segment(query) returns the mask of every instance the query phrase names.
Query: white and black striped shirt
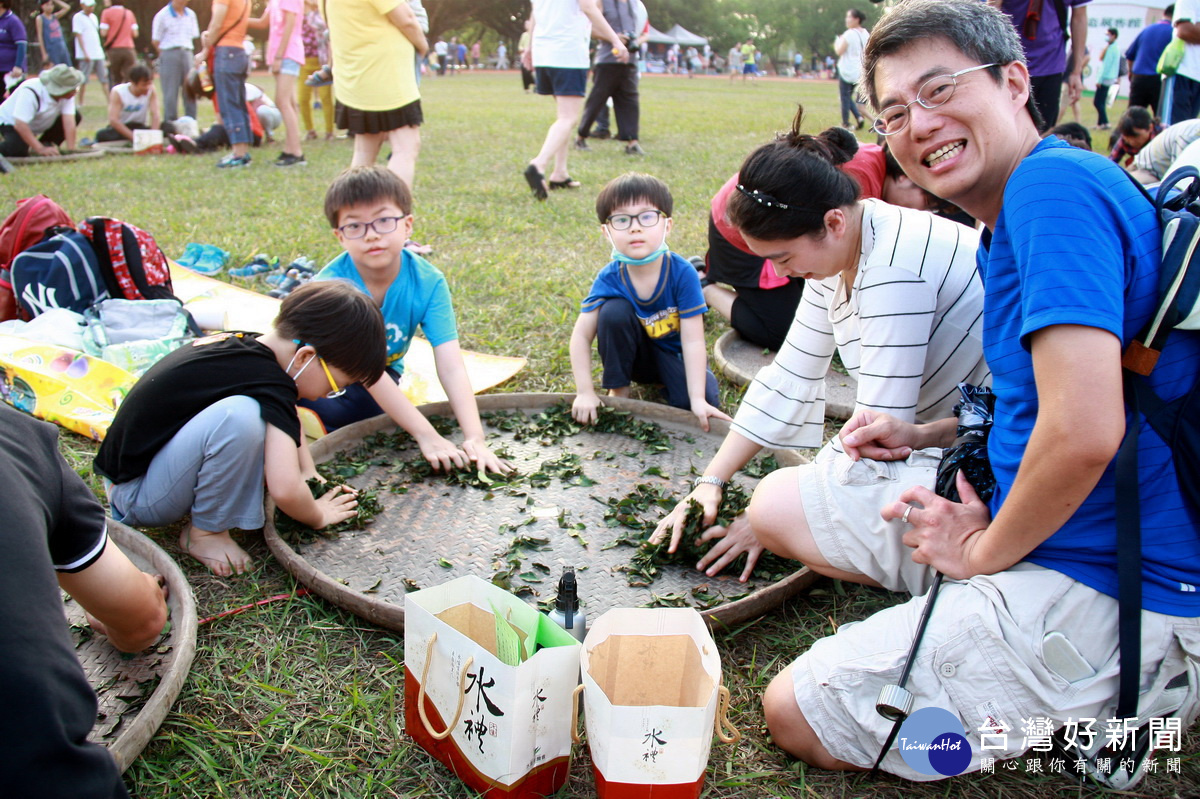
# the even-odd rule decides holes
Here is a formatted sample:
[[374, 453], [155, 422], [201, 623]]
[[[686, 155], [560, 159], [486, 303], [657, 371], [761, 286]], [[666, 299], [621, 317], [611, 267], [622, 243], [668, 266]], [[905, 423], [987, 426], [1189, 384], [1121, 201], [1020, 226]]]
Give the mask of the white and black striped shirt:
[[807, 282], [788, 335], [773, 363], [760, 371], [748, 389], [734, 419], [734, 429], [746, 438], [768, 447], [821, 447], [825, 402], [825, 378], [835, 347], [849, 374], [858, 380], [856, 410], [875, 409], [908, 421], [927, 422], [951, 415], [958, 398], [957, 383], [991, 385], [991, 375], [982, 353], [983, 288], [975, 267], [979, 232], [933, 214], [863, 199], [861, 254], [852, 292], [848, 293], [842, 275]]

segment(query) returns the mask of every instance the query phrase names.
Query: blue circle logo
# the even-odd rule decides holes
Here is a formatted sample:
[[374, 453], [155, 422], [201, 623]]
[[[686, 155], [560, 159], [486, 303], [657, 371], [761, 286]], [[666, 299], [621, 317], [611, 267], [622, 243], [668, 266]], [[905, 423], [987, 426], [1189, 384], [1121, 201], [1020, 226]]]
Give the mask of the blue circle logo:
[[913, 769], [922, 774], [933, 776], [954, 776], [962, 773], [970, 766], [972, 751], [961, 722], [955, 715], [942, 708], [929, 707], [917, 710], [902, 723], [897, 739], [899, 751], [905, 762]]

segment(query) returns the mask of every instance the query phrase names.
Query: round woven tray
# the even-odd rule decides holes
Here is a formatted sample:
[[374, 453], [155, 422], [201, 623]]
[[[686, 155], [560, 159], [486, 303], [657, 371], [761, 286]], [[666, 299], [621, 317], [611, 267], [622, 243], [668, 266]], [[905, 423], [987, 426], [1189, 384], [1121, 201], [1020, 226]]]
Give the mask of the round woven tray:
[[[522, 571], [532, 579], [513, 579], [514, 586], [529, 584], [538, 600], [553, 597], [563, 566], [576, 566], [585, 613], [594, 618], [612, 607], [640, 607], [659, 597], [706, 589], [713, 605], [700, 611], [711, 624], [732, 625], [760, 615], [811, 584], [817, 576], [804, 567], [774, 582], [752, 577], [748, 584], [739, 583], [735, 572], [709, 577], [689, 566], [665, 565], [650, 586], [630, 586], [627, 574], [614, 568], [628, 563], [635, 550], [627, 546], [603, 549], [626, 530], [608, 527], [603, 518], [608, 507], [593, 498], [623, 497], [639, 484], [661, 485], [683, 497], [691, 474], [699, 474], [718, 449], [729, 426], [718, 421], [704, 434], [691, 413], [648, 402], [606, 398], [606, 404], [662, 426], [675, 446], [668, 452], [646, 453], [641, 442], [625, 434], [585, 431], [548, 446], [485, 426], [490, 446], [504, 445], [519, 471], [530, 474], [543, 462], [569, 452], [579, 454], [591, 486], [569, 486], [556, 479], [546, 488], [530, 488], [521, 496], [447, 484], [437, 479], [407, 485], [405, 493], [377, 492], [382, 509], [367, 528], [294, 546], [283, 540], [274, 526], [275, 507], [268, 498], [265, 538], [275, 557], [302, 583], [331, 602], [383, 627], [403, 631], [405, 593], [472, 573], [488, 580], [501, 567], [514, 535], [548, 539], [545, 551], [522, 550]], [[312, 445], [314, 459], [319, 463], [355, 448], [369, 435], [397, 429], [386, 416], [344, 427]], [[547, 394], [501, 394], [478, 397], [481, 412], [518, 411], [534, 414], [570, 396]], [[349, 481], [359, 489], [390, 481], [386, 467], [374, 466]], [[448, 402], [421, 406], [424, 415], [451, 416]], [[796, 452], [764, 452], [775, 456], [781, 466], [804, 462]], [[419, 450], [412, 444], [399, 457], [407, 461], [419, 457]], [[736, 480], [750, 490], [758, 481], [739, 474]], [[670, 479], [645, 474], [655, 466]]]
[[97, 142], [91, 145], [91, 150], [102, 151], [108, 154], [117, 155], [130, 155], [134, 154], [132, 141], [127, 140], [123, 140], [118, 142]]
[[76, 152], [63, 155], [53, 156], [40, 156], [10, 157], [6, 160], [16, 165], [50, 163], [88, 159], [101, 157], [107, 154], [107, 151], [101, 149]]
[[76, 645], [76, 653], [99, 700], [97, 720], [88, 739], [107, 746], [122, 772], [130, 765], [157, 731], [185, 682], [195, 653], [197, 618], [193, 594], [185, 576], [172, 559], [150, 539], [125, 525], [108, 520], [108, 532], [110, 537], [142, 571], [164, 575], [169, 591], [170, 631], [156, 646], [128, 659], [103, 637], [93, 633], [87, 625], [83, 609], [64, 594], [66, 613]]

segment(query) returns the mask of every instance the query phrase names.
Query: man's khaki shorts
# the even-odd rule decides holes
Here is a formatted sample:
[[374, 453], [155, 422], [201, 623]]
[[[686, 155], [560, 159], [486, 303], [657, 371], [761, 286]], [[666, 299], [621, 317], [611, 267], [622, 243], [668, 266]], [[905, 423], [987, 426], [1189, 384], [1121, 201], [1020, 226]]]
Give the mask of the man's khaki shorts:
[[[1003, 573], [943, 583], [906, 687], [915, 697], [914, 710], [934, 706], [953, 712], [962, 722], [973, 753], [967, 771], [978, 770], [983, 756], [999, 760], [1016, 756], [1029, 748], [1022, 730], [1038, 718], [1050, 718], [1050, 729], [1092, 718], [1102, 736], [1105, 720], [1114, 714], [1119, 671], [1116, 601], [1060, 573], [1024, 562]], [[796, 703], [832, 757], [865, 767], [872, 766], [893, 724], [876, 713], [875, 704], [882, 686], [897, 683], [926, 597], [918, 597], [859, 622], [843, 625], [835, 635], [822, 639], [790, 666]], [[1143, 721], [1177, 712], [1186, 730], [1196, 716], [1200, 681], [1200, 620], [1167, 616], [1146, 611], [1142, 615], [1142, 691], [1138, 712]], [[1087, 664], [1069, 680], [1047, 664], [1045, 640], [1052, 633], [1059, 633]], [[882, 764], [884, 770], [912, 780], [938, 779], [912, 770], [894, 746]]]

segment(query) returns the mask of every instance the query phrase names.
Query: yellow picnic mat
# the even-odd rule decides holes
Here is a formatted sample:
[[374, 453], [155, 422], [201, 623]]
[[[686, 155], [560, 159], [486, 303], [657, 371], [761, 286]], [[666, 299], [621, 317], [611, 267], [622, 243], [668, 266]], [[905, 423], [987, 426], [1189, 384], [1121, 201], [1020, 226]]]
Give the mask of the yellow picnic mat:
[[[137, 377], [115, 365], [75, 350], [0, 334], [0, 399], [22, 410], [97, 441], [102, 440], [116, 410]], [[203, 327], [214, 317], [227, 329], [266, 332], [278, 311], [280, 300], [198, 274], [172, 263], [171, 271], [175, 294], [194, 312]], [[424, 338], [415, 337], [405, 358], [405, 373], [402, 388], [415, 405], [447, 400], [435, 370], [432, 348]], [[473, 390], [478, 393], [499, 384], [517, 374], [527, 361], [521, 357], [498, 356], [463, 350], [463, 357]], [[314, 415], [305, 414], [305, 431], [314, 438], [324, 433]]]
[[102, 440], [117, 408], [136, 380], [135, 376], [115, 365], [73, 349], [36, 342], [9, 335], [0, 335], [0, 398], [19, 409], [95, 440]]

